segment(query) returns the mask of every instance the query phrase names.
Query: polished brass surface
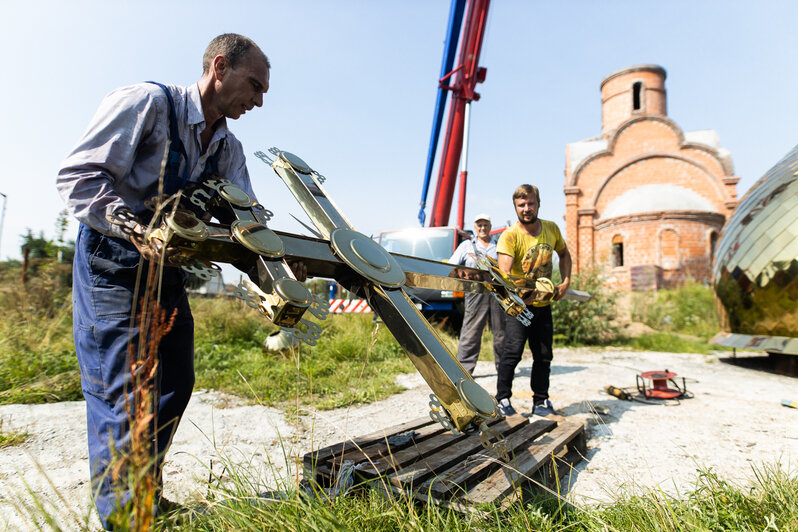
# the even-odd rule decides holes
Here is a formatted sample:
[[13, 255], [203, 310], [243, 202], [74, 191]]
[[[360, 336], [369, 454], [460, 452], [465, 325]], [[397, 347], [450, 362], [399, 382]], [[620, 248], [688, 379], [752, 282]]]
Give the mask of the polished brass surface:
[[195, 241], [201, 241], [206, 239], [209, 235], [208, 227], [190, 211], [183, 209], [178, 209], [173, 213], [168, 214], [163, 218], [166, 224], [175, 235], [186, 240]]
[[[462, 431], [477, 415], [463, 400], [455, 383], [473, 379], [457, 361], [442, 342], [434, 328], [428, 323], [403, 290], [388, 290], [375, 285], [369, 292], [367, 298], [370, 305], [381, 318], [408, 355], [411, 360], [449, 414], [455, 427]], [[479, 415], [487, 417], [495, 416], [495, 408]], [[473, 391], [469, 385], [468, 390]], [[482, 404], [478, 398], [477, 403]]]
[[500, 269], [496, 261], [487, 255], [481, 255], [477, 261], [480, 266], [491, 275], [492, 279], [498, 284], [493, 288], [494, 295], [507, 314], [516, 319], [525, 326], [529, 326], [533, 317], [532, 313], [523, 301], [518, 295], [517, 288], [512, 282], [507, 274]]
[[324, 239], [329, 239], [332, 231], [337, 228], [343, 228], [354, 229], [351, 224], [327, 196], [324, 190], [312, 171], [308, 173], [296, 172], [293, 166], [279, 150], [269, 150], [280, 155], [271, 165], [274, 170], [283, 181], [302, 206]]
[[371, 281], [386, 287], [396, 288], [402, 286], [405, 280], [404, 274], [395, 259], [383, 248], [369, 238], [351, 229], [341, 228], [332, 230], [330, 241], [337, 255], [356, 272]]
[[283, 242], [276, 234], [264, 225], [259, 223], [245, 222], [240, 220], [236, 220], [230, 224], [231, 232], [238, 241], [253, 252], [271, 258], [281, 258], [285, 253]]
[[[274, 292], [266, 293], [256, 284], [249, 280], [242, 280], [233, 292], [234, 296], [245, 301], [247, 305], [258, 310], [265, 315], [270, 321], [294, 334], [298, 340], [314, 345], [320, 333], [320, 328], [315, 324], [301, 317], [309, 306], [321, 306], [322, 302], [318, 301], [305, 289], [309, 298], [298, 302], [285, 297], [286, 293], [301, 300], [302, 295], [296, 287], [290, 286], [290, 282], [297, 283], [297, 281], [286, 279], [277, 279]], [[306, 332], [294, 327], [301, 323], [308, 327]], [[320, 319], [325, 319], [326, 313], [321, 315], [314, 313]]]
[[[362, 238], [350, 239], [350, 245], [351, 249], [360, 261], [372, 268], [381, 271], [388, 271], [395, 262], [390, 255], [372, 240], [364, 235], [357, 233]], [[347, 230], [336, 230], [336, 235], [338, 232]], [[332, 239], [335, 240], [334, 234]]]
[[221, 197], [237, 207], [247, 208], [253, 206], [254, 203], [247, 193], [235, 184], [228, 184], [219, 187], [218, 191]]
[[300, 173], [305, 174], [310, 174], [311, 170], [309, 166], [299, 157], [293, 154], [288, 152], [283, 151], [278, 154], [280, 159], [287, 163], [295, 170]]
[[440, 277], [436, 275], [418, 272], [405, 271], [405, 285], [411, 287], [432, 288], [440, 290], [458, 291], [476, 293], [494, 293], [494, 288], [493, 283], [486, 281], [482, 281], [470, 280], [452, 277]]
[[[718, 335], [711, 342], [722, 345], [727, 341], [749, 343], [747, 339], [754, 338], [750, 347], [776, 353], [781, 344], [790, 344], [781, 340], [798, 338], [798, 145], [763, 176], [746, 194], [724, 228], [714, 253], [713, 282], [724, 331], [734, 334], [730, 337]], [[773, 341], [764, 341], [768, 337], [778, 338]]]
[[[321, 329], [318, 325], [301, 318], [307, 310], [320, 319], [326, 318], [327, 301], [314, 301], [307, 289], [295, 279], [291, 270], [283, 259], [284, 249], [282, 240], [263, 224], [273, 215], [254, 201], [241, 189], [223, 177], [212, 175], [192, 184], [184, 191], [174, 196], [153, 198], [148, 204], [155, 212], [145, 237], [147, 243], [155, 239], [167, 244], [178, 253], [170, 255], [169, 262], [205, 281], [218, 274], [219, 267], [209, 261], [230, 262], [247, 273], [252, 281], [241, 282], [235, 294], [262, 312], [278, 326], [289, 328], [297, 338], [313, 345], [320, 334]], [[131, 220], [142, 225], [137, 216], [122, 212], [108, 219], [128, 231], [131, 227]], [[203, 217], [225, 220], [229, 225], [210, 222], [205, 225], [191, 210], [202, 212]], [[186, 208], [175, 208], [180, 205]]]
[[474, 381], [465, 379], [456, 384], [460, 396], [467, 407], [484, 416], [491, 416], [495, 413], [497, 406], [496, 399]]
[[311, 299], [311, 292], [301, 283], [293, 279], [282, 278], [274, 281], [274, 289], [276, 293], [288, 302], [296, 306], [309, 306]]

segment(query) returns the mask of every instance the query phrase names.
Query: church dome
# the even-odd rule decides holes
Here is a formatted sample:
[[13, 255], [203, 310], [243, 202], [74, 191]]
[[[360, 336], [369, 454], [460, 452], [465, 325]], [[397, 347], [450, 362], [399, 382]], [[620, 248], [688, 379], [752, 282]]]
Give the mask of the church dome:
[[669, 211], [685, 211], [718, 212], [716, 207], [710, 201], [693, 191], [679, 186], [667, 184], [653, 184], [636, 187], [625, 192], [610, 202], [601, 214], [601, 219], [606, 219], [643, 213]]

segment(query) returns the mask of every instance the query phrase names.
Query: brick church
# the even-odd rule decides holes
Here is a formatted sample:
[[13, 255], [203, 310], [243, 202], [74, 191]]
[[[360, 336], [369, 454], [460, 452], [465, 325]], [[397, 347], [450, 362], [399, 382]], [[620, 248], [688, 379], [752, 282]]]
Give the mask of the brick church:
[[737, 204], [736, 185], [739, 179], [734, 173], [730, 152], [720, 146], [717, 133], [712, 130], [685, 132], [667, 116], [665, 70], [657, 65], [640, 65], [625, 68], [612, 73], [601, 81], [602, 111], [602, 132], [597, 136], [567, 145], [565, 175], [566, 214], [565, 219], [567, 240], [574, 259], [574, 274], [594, 263], [604, 265], [616, 287], [625, 290], [647, 290], [674, 285], [687, 279], [710, 281], [713, 254], [720, 230]]

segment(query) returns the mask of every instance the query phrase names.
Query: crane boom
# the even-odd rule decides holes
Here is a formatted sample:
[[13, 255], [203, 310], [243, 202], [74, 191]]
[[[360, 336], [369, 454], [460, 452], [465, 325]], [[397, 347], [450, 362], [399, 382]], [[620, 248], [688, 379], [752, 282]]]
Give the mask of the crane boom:
[[[476, 84], [485, 81], [486, 69], [478, 66], [485, 31], [490, 0], [452, 0], [452, 4], [442, 67], [442, 74], [437, 97], [423, 190], [419, 220], [423, 226], [426, 216], [424, 210], [446, 99], [448, 92], [452, 93], [448, 121], [439, 166], [439, 172], [430, 226], [435, 227], [448, 225], [455, 187], [463, 149], [464, 132], [467, 126], [467, 104], [480, 98], [475, 91]], [[460, 206], [458, 212], [458, 228], [463, 229], [466, 171], [461, 174]], [[459, 46], [460, 52], [457, 66], [452, 69], [454, 51], [457, 47], [463, 10], [465, 14], [463, 38]]]

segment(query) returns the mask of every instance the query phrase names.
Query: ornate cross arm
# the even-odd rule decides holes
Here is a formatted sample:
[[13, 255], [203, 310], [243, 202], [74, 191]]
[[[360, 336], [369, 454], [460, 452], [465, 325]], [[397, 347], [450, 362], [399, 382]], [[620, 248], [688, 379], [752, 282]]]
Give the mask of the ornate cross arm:
[[322, 186], [322, 178], [301, 159], [289, 153], [272, 149], [273, 160], [260, 151], [256, 155], [271, 166], [292, 192], [308, 215], [322, 237], [329, 238], [331, 250], [335, 258], [350, 268], [342, 278], [334, 277], [365, 298], [399, 342], [434, 393], [431, 404], [434, 418], [452, 430], [463, 430], [473, 424], [496, 415], [496, 403], [492, 396], [477, 384], [451, 354], [433, 329], [416, 308], [403, 289], [407, 281], [407, 273], [400, 264], [399, 259], [407, 266], [424, 266], [414, 280], [433, 280], [441, 284], [448, 283], [461, 289], [467, 287], [489, 292], [488, 283], [467, 282], [451, 276], [453, 268], [445, 264], [395, 257], [368, 237], [356, 231], [327, 195]]
[[[160, 240], [178, 251], [172, 263], [206, 280], [218, 274], [219, 268], [210, 261], [231, 263], [250, 277], [237, 287], [237, 295], [278, 325], [289, 330], [310, 345], [314, 345], [321, 331], [318, 325], [301, 317], [308, 311], [320, 320], [326, 318], [328, 311], [327, 301], [314, 298], [304, 285], [296, 280], [288, 264], [293, 258], [304, 261], [310, 275], [335, 279], [351, 290], [365, 297], [397, 339], [434, 393], [431, 397], [431, 417], [454, 432], [478, 427], [488, 444], [491, 437], [500, 439], [483, 421], [496, 415], [496, 402], [462, 367], [409, 299], [402, 287], [411, 286], [494, 294], [511, 314], [522, 320], [530, 317], [512, 284], [491, 273], [389, 253], [370, 238], [354, 230], [351, 224], [327, 196], [322, 187], [323, 177], [294, 155], [272, 149], [273, 160], [260, 151], [256, 155], [270, 165], [294, 194], [315, 225], [317, 238], [274, 232], [266, 226], [273, 214], [252, 200], [245, 192], [228, 180], [217, 176], [192, 185], [177, 195], [169, 198], [157, 198], [150, 204], [155, 213], [145, 235], [147, 241]], [[123, 227], [139, 218], [128, 211], [115, 213], [110, 220]]]

